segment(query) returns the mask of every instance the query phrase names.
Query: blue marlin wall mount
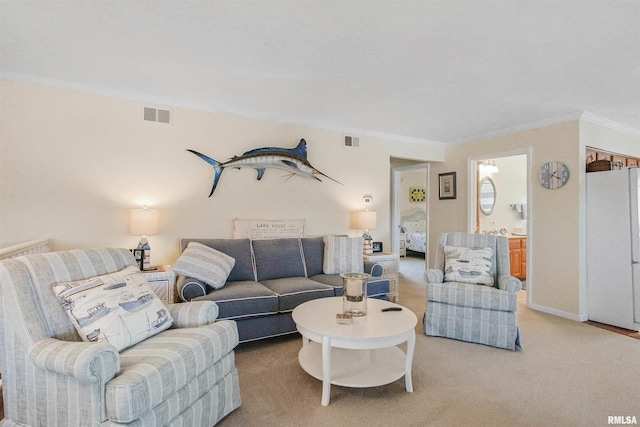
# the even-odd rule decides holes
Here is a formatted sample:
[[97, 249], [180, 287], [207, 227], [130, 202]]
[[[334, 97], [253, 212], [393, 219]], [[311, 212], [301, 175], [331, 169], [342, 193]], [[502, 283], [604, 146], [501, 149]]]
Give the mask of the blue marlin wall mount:
[[209, 197], [212, 196], [218, 184], [221, 174], [225, 168], [240, 168], [247, 167], [257, 169], [257, 180], [261, 180], [266, 168], [272, 168], [284, 170], [290, 173], [289, 177], [296, 175], [317, 180], [322, 182], [318, 175], [325, 177], [337, 183], [343, 185], [341, 183], [316, 169], [307, 161], [307, 144], [305, 140], [301, 139], [298, 145], [292, 149], [276, 147], [268, 147], [260, 148], [248, 151], [239, 156], [232, 157], [229, 161], [222, 163], [196, 151], [190, 149], [186, 149], [202, 159], [213, 167], [215, 171], [213, 185]]

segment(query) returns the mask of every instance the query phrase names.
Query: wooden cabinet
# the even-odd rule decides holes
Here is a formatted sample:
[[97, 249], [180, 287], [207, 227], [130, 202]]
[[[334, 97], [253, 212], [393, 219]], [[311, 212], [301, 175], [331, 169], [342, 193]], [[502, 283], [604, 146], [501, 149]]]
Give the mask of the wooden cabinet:
[[588, 147], [585, 153], [586, 166], [597, 160], [606, 160], [612, 162], [611, 167], [613, 169], [618, 169], [626, 167], [640, 167], [640, 158], [632, 157], [625, 155], [608, 152]]
[[510, 260], [510, 267], [511, 275], [522, 280], [526, 279], [526, 237], [513, 237], [509, 238]]

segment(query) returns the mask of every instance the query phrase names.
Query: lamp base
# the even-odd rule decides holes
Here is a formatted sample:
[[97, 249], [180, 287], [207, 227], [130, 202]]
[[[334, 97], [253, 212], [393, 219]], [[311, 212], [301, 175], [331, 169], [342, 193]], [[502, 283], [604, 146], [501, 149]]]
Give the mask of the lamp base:
[[373, 242], [372, 237], [368, 230], [366, 230], [363, 234], [363, 253], [368, 254], [372, 254], [373, 252]]
[[[147, 271], [151, 269], [150, 256], [150, 246], [146, 237], [142, 235], [142, 237], [136, 248], [135, 254], [141, 271]], [[138, 254], [140, 254], [140, 259], [137, 258]]]

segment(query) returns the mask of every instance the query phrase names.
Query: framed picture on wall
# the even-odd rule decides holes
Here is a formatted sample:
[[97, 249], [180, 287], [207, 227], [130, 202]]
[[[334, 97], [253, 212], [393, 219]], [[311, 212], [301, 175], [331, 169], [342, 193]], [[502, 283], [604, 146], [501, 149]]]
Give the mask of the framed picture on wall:
[[439, 200], [456, 199], [457, 195], [456, 188], [456, 172], [440, 173], [439, 176]]

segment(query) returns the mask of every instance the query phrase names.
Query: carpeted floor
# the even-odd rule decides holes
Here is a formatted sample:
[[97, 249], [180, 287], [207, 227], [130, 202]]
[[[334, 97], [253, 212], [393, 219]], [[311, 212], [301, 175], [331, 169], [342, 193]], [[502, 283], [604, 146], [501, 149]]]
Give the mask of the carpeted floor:
[[[320, 406], [321, 382], [309, 376], [298, 366], [297, 355], [302, 342], [297, 335], [240, 345], [236, 352], [236, 362], [240, 375], [242, 406], [221, 421], [220, 426], [348, 426], [357, 425], [390, 426], [607, 426], [609, 416], [634, 416], [640, 421], [640, 343], [635, 339], [581, 323], [527, 309], [522, 296], [518, 317], [525, 351], [515, 352], [424, 335], [419, 324], [413, 367], [414, 393], [406, 393], [403, 379], [381, 387], [360, 389], [331, 386], [331, 404], [327, 407]], [[420, 320], [425, 308], [424, 260], [403, 257], [401, 264], [400, 304], [414, 311]]]

